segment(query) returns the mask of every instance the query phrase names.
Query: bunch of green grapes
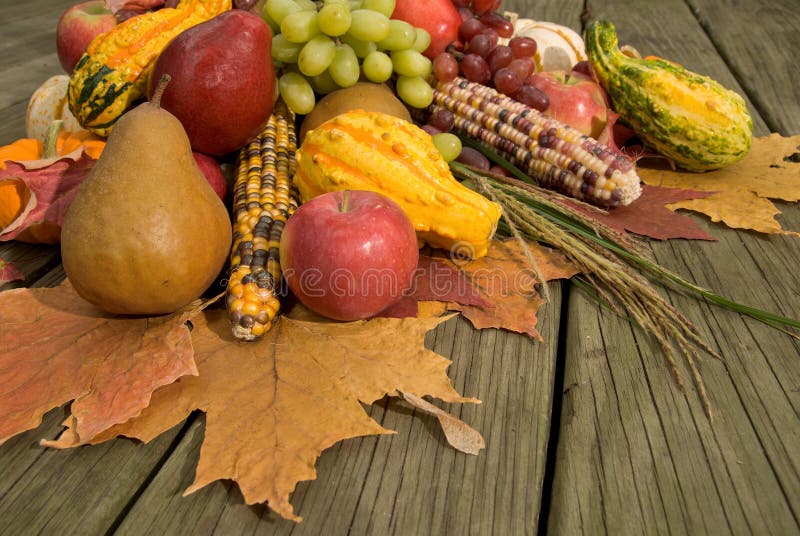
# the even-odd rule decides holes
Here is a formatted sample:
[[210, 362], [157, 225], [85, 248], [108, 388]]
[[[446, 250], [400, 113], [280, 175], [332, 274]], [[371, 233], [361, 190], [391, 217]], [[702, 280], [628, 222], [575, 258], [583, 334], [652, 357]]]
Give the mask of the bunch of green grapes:
[[432, 73], [432, 62], [421, 53], [430, 45], [431, 36], [423, 29], [417, 28], [404, 21], [389, 19], [395, 7], [395, 0], [324, 0], [320, 2], [309, 0], [267, 0], [261, 15], [273, 30], [272, 55], [279, 68], [278, 90], [287, 104], [296, 114], [308, 114], [315, 106], [315, 94], [326, 94], [337, 89], [352, 86], [362, 78], [377, 83], [383, 83], [396, 75], [395, 88], [398, 95], [409, 107], [426, 108], [432, 102], [432, 89], [426, 79]]

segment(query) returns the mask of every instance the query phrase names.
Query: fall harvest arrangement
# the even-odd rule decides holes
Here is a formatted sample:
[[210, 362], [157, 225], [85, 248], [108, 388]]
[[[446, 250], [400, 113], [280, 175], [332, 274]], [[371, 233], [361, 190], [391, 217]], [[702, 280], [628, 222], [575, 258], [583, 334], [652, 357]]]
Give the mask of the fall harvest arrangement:
[[[641, 223], [659, 204], [712, 195], [653, 187], [629, 150], [634, 143], [689, 175], [736, 166], [752, 151], [752, 123], [743, 98], [712, 80], [669, 61], [620, 47], [611, 22], [590, 22], [583, 38], [567, 28], [499, 12], [500, 1], [439, 1], [423, 14], [408, 0], [268, 0], [264, 1], [184, 0], [133, 8], [116, 4], [101, 32], [70, 28], [68, 11], [59, 24], [59, 57], [67, 74], [51, 78], [32, 96], [28, 111], [28, 137], [0, 149], [0, 186], [17, 197], [0, 210], [0, 239], [59, 243], [67, 282], [54, 289], [8, 291], [0, 295], [2, 324], [20, 327], [46, 320], [63, 334], [81, 330], [81, 351], [93, 357], [76, 363], [80, 375], [29, 406], [0, 412], [0, 441], [36, 426], [45, 410], [73, 400], [65, 432], [49, 446], [70, 447], [124, 435], [148, 440], [186, 416], [176, 399], [213, 413], [214, 402], [202, 394], [238, 381], [227, 374], [238, 365], [253, 371], [254, 385], [278, 388], [282, 382], [327, 382], [350, 406], [398, 395], [419, 409], [441, 415], [421, 395], [465, 403], [444, 374], [448, 361], [421, 347], [424, 333], [447, 318], [445, 310], [461, 311], [477, 327], [501, 327], [535, 336], [535, 312], [548, 296], [546, 280], [567, 276], [656, 338], [679, 382], [676, 356], [685, 358], [708, 414], [712, 413], [695, 360], [703, 353], [715, 355], [688, 320], [653, 287], [653, 281], [678, 287], [782, 329], [800, 327], [800, 322], [730, 302], [657, 265], [627, 229], [649, 237], [660, 231]], [[288, 500], [295, 483], [314, 474], [256, 463], [263, 453], [248, 451], [230, 468], [202, 454], [193, 490], [219, 478], [235, 478], [249, 503], [266, 501], [284, 517], [297, 519]], [[350, 429], [330, 430], [339, 408], [321, 408], [318, 415], [301, 417], [277, 395], [260, 409], [279, 416], [270, 427], [254, 419], [250, 432], [264, 444], [302, 418], [305, 430], [320, 430], [299, 455], [311, 462], [335, 440], [386, 431], [361, 413]], [[498, 297], [480, 276], [487, 268], [509, 280], [530, 276], [510, 297]], [[471, 454], [483, 447], [480, 435], [456, 419], [439, 421], [462, 432], [451, 444]], [[37, 352], [36, 342], [20, 347], [0, 338], [0, 352], [9, 363]], [[112, 372], [120, 361], [131, 363], [130, 376], [150, 381], [121, 384]], [[368, 382], [347, 360], [359, 358], [375, 364]], [[134, 352], [118, 341], [120, 333], [144, 343]], [[47, 207], [47, 193], [69, 191]], [[118, 396], [130, 404], [108, 406]]]

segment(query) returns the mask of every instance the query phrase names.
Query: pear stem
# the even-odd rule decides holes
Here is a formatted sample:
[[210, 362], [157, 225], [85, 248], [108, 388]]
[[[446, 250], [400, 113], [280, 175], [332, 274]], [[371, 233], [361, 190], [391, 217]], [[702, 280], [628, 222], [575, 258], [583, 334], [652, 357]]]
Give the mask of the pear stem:
[[155, 90], [152, 98], [150, 102], [154, 107], [160, 107], [160, 101], [168, 83], [172, 80], [170, 75], [165, 73], [161, 77]]
[[340, 213], [341, 212], [348, 212], [349, 210], [350, 192], [349, 190], [344, 190], [342, 196], [342, 200], [339, 206]]
[[54, 120], [49, 124], [44, 136], [42, 156], [43, 159], [53, 158], [58, 156], [57, 142], [60, 133], [63, 128], [63, 120]]

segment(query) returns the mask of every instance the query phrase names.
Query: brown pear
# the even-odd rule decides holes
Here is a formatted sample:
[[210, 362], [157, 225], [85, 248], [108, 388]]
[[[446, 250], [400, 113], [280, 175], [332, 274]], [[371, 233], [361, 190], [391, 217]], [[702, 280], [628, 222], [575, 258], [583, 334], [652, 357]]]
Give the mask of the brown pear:
[[200, 296], [218, 276], [226, 261], [231, 245], [231, 225], [227, 209], [212, 189], [195, 162], [186, 132], [177, 118], [159, 106], [160, 91], [151, 100], [122, 115], [109, 137], [104, 151], [79, 189], [64, 219], [61, 237], [61, 249], [63, 265], [69, 280], [80, 296], [104, 310], [113, 313], [150, 315], [173, 312]]

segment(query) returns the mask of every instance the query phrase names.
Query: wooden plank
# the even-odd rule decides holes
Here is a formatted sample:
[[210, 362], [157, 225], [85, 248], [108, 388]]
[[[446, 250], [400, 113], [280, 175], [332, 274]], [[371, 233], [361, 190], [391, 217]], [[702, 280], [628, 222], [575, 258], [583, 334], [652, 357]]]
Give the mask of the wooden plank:
[[[798, 444], [798, 343], [764, 326], [673, 293], [670, 298], [700, 327], [702, 336], [720, 350], [723, 360], [704, 359], [699, 363], [717, 416], [712, 423], [707, 420], [691, 387], [683, 394], [676, 386], [655, 345], [642, 334], [579, 295], [570, 292], [564, 398], [549, 526], [554, 533], [594, 532], [601, 533], [717, 533], [722, 532], [793, 533], [798, 530], [798, 458], [791, 446]], [[688, 278], [738, 300], [798, 318], [800, 314], [797, 297], [800, 280], [784, 266], [800, 253], [797, 238], [752, 236], [702, 222], [709, 232], [720, 239], [717, 243], [675, 242], [654, 245], [655, 259]], [[593, 2], [593, 16], [613, 19], [619, 28], [621, 42], [633, 44], [643, 53], [661, 54], [740, 89], [710, 41], [704, 38], [690, 11], [680, 2], [662, 2], [640, 14], [621, 1]], [[786, 207], [786, 223], [795, 230], [800, 216], [797, 206]], [[766, 133], [765, 123], [756, 115], [757, 133]], [[757, 38], [739, 35], [749, 46]], [[685, 378], [689, 378], [686, 367], [680, 367]], [[723, 9], [716, 1], [713, 13]], [[769, 20], [758, 20], [768, 28]]]
[[[755, 106], [772, 131], [788, 135], [800, 133], [800, 78], [797, 73], [797, 58], [795, 52], [800, 44], [797, 32], [800, 27], [800, 13], [797, 2], [793, 0], [771, 0], [767, 2], [751, 2], [731, 0], [687, 0], [698, 20], [754, 102]], [[763, 31], [761, 21], [769, 21], [769, 31]], [[757, 31], [753, 29], [754, 22], [760, 23]]]

